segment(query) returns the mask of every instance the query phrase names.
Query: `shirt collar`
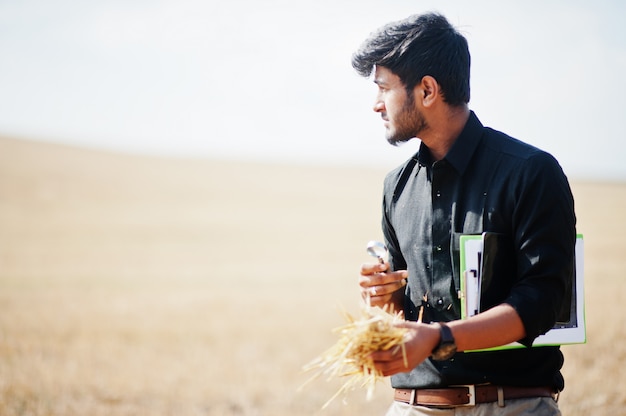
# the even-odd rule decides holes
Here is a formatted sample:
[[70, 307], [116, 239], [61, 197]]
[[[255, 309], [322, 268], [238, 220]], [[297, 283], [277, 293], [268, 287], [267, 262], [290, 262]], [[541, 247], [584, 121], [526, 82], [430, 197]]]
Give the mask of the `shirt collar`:
[[[482, 124], [473, 111], [470, 111], [470, 115], [462, 131], [444, 158], [449, 164], [453, 166], [458, 173], [462, 175], [468, 166], [475, 150], [479, 143], [482, 135], [483, 128]], [[428, 166], [432, 165], [432, 159], [430, 153], [422, 141], [417, 157], [420, 164]]]

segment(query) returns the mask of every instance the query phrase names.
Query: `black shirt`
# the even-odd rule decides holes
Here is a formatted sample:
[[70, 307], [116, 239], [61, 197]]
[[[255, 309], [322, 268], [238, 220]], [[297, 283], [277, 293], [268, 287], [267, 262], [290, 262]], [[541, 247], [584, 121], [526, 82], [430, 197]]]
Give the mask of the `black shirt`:
[[[385, 180], [383, 206], [383, 230], [390, 253], [390, 262], [394, 270], [407, 269], [409, 276], [405, 294], [405, 317], [416, 321], [420, 306], [424, 306], [424, 322], [449, 321], [460, 318], [459, 281], [459, 237], [463, 234], [476, 234], [489, 231], [509, 236], [514, 262], [509, 275], [500, 277], [494, 304], [507, 303], [515, 308], [524, 324], [527, 336], [521, 343], [529, 347], [536, 337], [548, 331], [555, 323], [573, 275], [576, 230], [573, 198], [567, 179], [557, 161], [547, 153], [492, 129], [484, 127], [472, 111], [465, 127], [444, 159], [433, 162], [428, 148], [422, 143], [418, 153], [402, 166], [388, 174]], [[394, 388], [442, 387], [447, 385], [491, 383], [502, 385], [533, 386], [550, 386], [562, 391], [564, 382], [560, 370], [564, 361], [559, 347], [535, 347], [500, 351], [457, 353], [451, 360], [439, 362], [428, 359], [409, 373], [402, 373], [391, 377]]]

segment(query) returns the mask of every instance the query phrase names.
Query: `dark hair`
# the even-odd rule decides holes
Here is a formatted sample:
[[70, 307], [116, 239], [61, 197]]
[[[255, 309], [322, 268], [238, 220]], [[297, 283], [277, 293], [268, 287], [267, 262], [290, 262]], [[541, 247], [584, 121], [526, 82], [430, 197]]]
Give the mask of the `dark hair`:
[[444, 101], [453, 106], [458, 106], [470, 101], [470, 56], [467, 41], [442, 15], [434, 13], [415, 15], [403, 20], [387, 24], [373, 33], [369, 37], [354, 54], [352, 58], [352, 65], [359, 74], [368, 78], [376, 65], [389, 69], [401, 79], [410, 95], [424, 76], [429, 75], [436, 79], [441, 88]]

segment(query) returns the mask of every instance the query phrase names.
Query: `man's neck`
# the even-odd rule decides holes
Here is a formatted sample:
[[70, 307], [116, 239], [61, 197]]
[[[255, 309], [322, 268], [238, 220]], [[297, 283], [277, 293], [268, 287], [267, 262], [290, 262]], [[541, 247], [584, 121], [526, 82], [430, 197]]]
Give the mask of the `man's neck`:
[[433, 160], [437, 161], [444, 158], [462, 131], [470, 115], [470, 111], [467, 105], [457, 107], [447, 107], [447, 111], [441, 113], [440, 115], [432, 117], [429, 121], [429, 127], [425, 134], [420, 139], [430, 150]]

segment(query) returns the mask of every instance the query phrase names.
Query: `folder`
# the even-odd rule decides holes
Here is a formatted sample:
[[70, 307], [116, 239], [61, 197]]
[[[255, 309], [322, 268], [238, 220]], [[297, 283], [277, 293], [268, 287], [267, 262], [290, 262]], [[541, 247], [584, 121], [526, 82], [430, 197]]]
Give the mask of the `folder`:
[[[512, 276], [516, 271], [514, 249], [510, 238], [504, 234], [485, 232], [481, 234], [460, 235], [460, 288], [459, 295], [461, 303], [461, 318], [466, 319], [492, 307], [503, 300], [490, 297], [491, 293], [501, 293], [497, 286], [505, 283], [501, 276]], [[557, 345], [586, 343], [586, 327], [584, 305], [584, 237], [580, 234], [576, 237], [574, 275], [561, 312], [554, 327], [544, 334], [535, 339], [532, 346], [553, 346]], [[518, 342], [490, 349], [495, 350], [523, 347]]]

